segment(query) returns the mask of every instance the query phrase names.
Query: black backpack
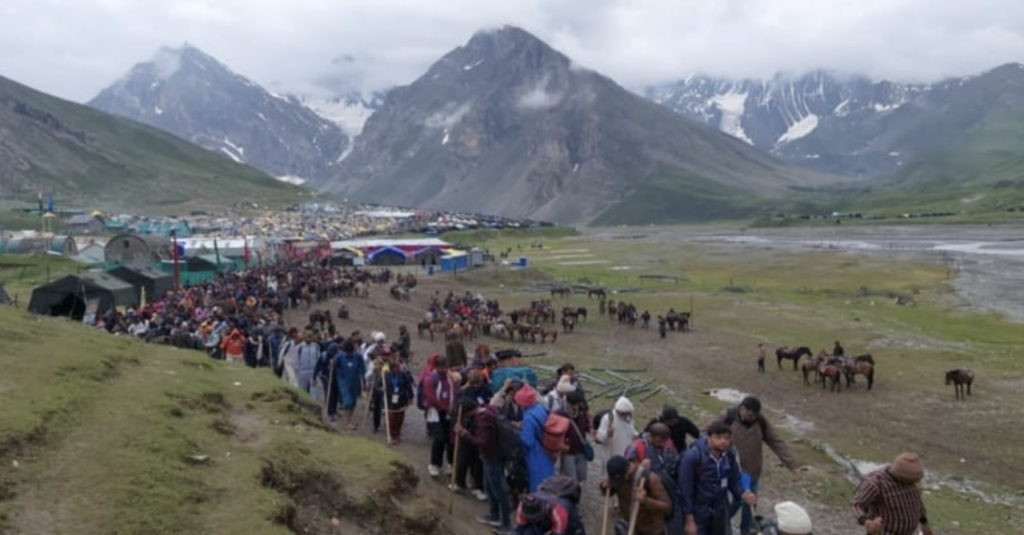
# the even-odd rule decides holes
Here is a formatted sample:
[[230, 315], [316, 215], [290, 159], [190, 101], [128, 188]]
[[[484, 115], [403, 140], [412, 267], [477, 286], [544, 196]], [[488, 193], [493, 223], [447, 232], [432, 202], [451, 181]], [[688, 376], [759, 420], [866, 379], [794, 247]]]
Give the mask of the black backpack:
[[498, 455], [502, 462], [508, 462], [516, 459], [522, 456], [522, 446], [519, 437], [519, 431], [512, 421], [504, 415], [498, 414], [496, 418], [496, 424], [498, 432], [499, 444]]

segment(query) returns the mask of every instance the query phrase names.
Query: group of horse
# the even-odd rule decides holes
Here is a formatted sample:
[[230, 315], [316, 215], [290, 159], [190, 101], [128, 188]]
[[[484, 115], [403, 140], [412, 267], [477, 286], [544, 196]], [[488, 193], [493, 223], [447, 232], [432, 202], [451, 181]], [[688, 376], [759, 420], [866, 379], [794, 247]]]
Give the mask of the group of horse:
[[[550, 292], [552, 298], [556, 297], [569, 298], [575, 291], [573, 286], [565, 285], [559, 285], [551, 288]], [[589, 287], [585, 290], [588, 298], [596, 297], [600, 299], [606, 299], [606, 292], [604, 288], [598, 287]]]
[[[867, 389], [872, 390], [874, 380], [875, 362], [871, 354], [866, 354], [850, 357], [839, 355], [834, 355], [823, 349], [815, 356], [809, 347], [781, 347], [776, 350], [777, 361], [780, 370], [784, 360], [793, 360], [793, 371], [802, 370], [804, 384], [810, 386], [810, 378], [813, 373], [815, 384], [821, 384], [823, 389], [828, 387], [830, 391], [841, 392], [844, 377], [848, 390], [855, 384], [856, 375], [863, 375], [867, 381]], [[800, 360], [805, 355], [810, 358], [800, 364]]]
[[400, 274], [396, 277], [396, 284], [392, 285], [389, 291], [390, 295], [395, 299], [399, 301], [409, 301], [411, 298], [411, 291], [417, 284], [417, 280], [413, 274], [404, 275]]
[[[832, 355], [823, 349], [815, 356], [809, 347], [781, 347], [776, 350], [777, 361], [780, 370], [784, 360], [792, 360], [794, 372], [798, 368], [802, 371], [804, 384], [810, 386], [810, 378], [813, 373], [815, 384], [820, 383], [823, 389], [827, 386], [831, 391], [838, 392], [842, 389], [842, 381], [844, 377], [848, 389], [854, 384], [856, 375], [864, 375], [867, 380], [867, 389], [871, 391], [874, 380], [875, 362], [871, 354], [849, 357]], [[965, 399], [970, 394], [975, 375], [971, 369], [958, 368], [945, 372], [945, 386], [954, 385], [956, 399]], [[805, 355], [810, 358], [800, 364], [800, 359]]]

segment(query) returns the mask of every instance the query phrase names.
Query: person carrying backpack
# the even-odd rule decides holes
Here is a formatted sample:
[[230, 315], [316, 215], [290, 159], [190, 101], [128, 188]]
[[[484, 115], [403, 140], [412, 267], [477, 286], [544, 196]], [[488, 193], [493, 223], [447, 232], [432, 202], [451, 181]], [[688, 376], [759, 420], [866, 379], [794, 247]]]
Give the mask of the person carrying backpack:
[[[643, 436], [635, 439], [633, 444], [628, 447], [624, 456], [631, 462], [644, 463], [649, 470], [659, 475], [670, 497], [675, 498], [679, 455], [670, 436], [670, 429], [665, 423], [653, 423]], [[682, 535], [682, 516], [674, 513], [667, 521], [669, 535]]]
[[674, 507], [672, 498], [666, 489], [661, 476], [647, 468], [640, 462], [630, 462], [622, 455], [615, 455], [606, 462], [606, 475], [601, 482], [600, 486], [602, 493], [609, 491], [618, 498], [620, 518], [615, 521], [615, 534], [624, 535], [632, 522], [635, 535], [663, 535], [666, 531], [666, 520], [672, 516]]
[[435, 361], [435, 367], [434, 372], [427, 376], [424, 381], [423, 388], [425, 396], [426, 418], [429, 435], [431, 439], [430, 463], [428, 467], [428, 474], [432, 477], [438, 477], [441, 473], [444, 461], [446, 458], [450, 467], [453, 463], [453, 451], [450, 439], [450, 427], [452, 418], [450, 412], [454, 405], [457, 392], [457, 386], [449, 376], [447, 360], [443, 357], [438, 357]]
[[514, 399], [515, 403], [523, 409], [523, 423], [520, 432], [520, 442], [523, 446], [525, 462], [529, 478], [528, 492], [535, 492], [542, 481], [555, 473], [555, 467], [554, 460], [544, 447], [545, 424], [548, 417], [548, 411], [538, 400], [538, 395], [532, 387], [525, 385], [516, 392]]
[[[476, 521], [496, 528], [496, 533], [507, 534], [511, 529], [511, 504], [506, 487], [504, 469], [512, 454], [503, 448], [501, 432], [499, 425], [500, 416], [496, 407], [492, 405], [483, 405], [476, 408], [470, 416], [474, 424], [472, 432], [457, 422], [454, 432], [462, 439], [473, 445], [479, 453], [483, 466], [483, 482], [490, 508], [488, 514], [476, 517]], [[518, 436], [512, 438], [518, 441]]]
[[543, 480], [536, 492], [526, 495], [520, 502], [516, 512], [516, 527], [512, 533], [516, 535], [587, 535], [578, 508], [580, 493], [579, 484], [567, 476], [555, 475]]
[[743, 489], [741, 483], [741, 470], [735, 454], [731, 449], [732, 430], [723, 422], [714, 422], [707, 428], [707, 435], [694, 443], [681, 458], [677, 483], [679, 502], [686, 535], [731, 535], [729, 494], [738, 502], [742, 501], [752, 506], [756, 503], [756, 494]]

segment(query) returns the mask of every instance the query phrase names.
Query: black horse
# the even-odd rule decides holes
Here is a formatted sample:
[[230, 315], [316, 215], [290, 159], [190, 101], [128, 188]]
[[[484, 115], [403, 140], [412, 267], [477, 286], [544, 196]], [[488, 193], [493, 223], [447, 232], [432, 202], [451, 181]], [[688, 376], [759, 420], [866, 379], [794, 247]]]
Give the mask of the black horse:
[[967, 395], [971, 395], [971, 388], [974, 378], [974, 373], [969, 369], [955, 369], [946, 372], [945, 379], [945, 385], [953, 384], [955, 388], [956, 399], [965, 399]]
[[782, 363], [784, 359], [793, 359], [793, 369], [795, 372], [798, 368], [798, 362], [803, 355], [812, 356], [813, 354], [809, 347], [799, 347], [795, 348], [791, 347], [781, 347], [776, 350], [776, 354], [779, 368], [782, 369]]

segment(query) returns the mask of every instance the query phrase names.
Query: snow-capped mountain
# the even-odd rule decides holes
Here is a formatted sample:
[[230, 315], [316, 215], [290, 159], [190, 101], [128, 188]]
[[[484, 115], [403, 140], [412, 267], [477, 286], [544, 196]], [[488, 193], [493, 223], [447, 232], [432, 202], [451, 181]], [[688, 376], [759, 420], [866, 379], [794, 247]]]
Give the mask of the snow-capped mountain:
[[[695, 75], [672, 85], [646, 89], [645, 95], [685, 116], [716, 127], [726, 133], [791, 162], [842, 174], [880, 176], [894, 172], [923, 150], [953, 146], [962, 136], [956, 134], [986, 126], [986, 114], [962, 113], [971, 108], [988, 107], [999, 101], [998, 96], [1019, 90], [1024, 70], [1016, 64], [997, 68], [977, 76], [950, 79], [936, 84], [906, 84], [889, 81], [875, 81], [859, 76], [842, 77], [822, 70], [797, 77], [777, 76], [770, 80], [732, 81]], [[956, 128], [937, 128], [945, 117], [956, 117]], [[973, 99], [982, 94], [996, 97], [995, 102]]]
[[633, 94], [606, 77], [575, 65], [570, 59], [523, 29], [507, 27], [477, 33], [465, 44], [446, 54], [410, 85], [390, 90], [382, 107], [369, 118], [350, 155], [339, 164], [335, 180], [310, 182], [312, 187], [364, 201], [459, 211], [470, 211], [572, 223], [599, 221], [607, 223], [697, 220], [711, 213], [736, 215], [758, 209], [749, 199], [761, 195], [785, 195], [791, 187], [821, 184], [820, 176], [783, 165], [763, 152]]
[[180, 48], [162, 48], [151, 61], [137, 64], [122, 78], [101, 92], [87, 105], [160, 128], [238, 162], [251, 165], [288, 182], [297, 183], [326, 176], [329, 169], [339, 161], [349, 146], [349, 139], [341, 127], [315, 113], [292, 96], [281, 96], [264, 89], [193, 46], [187, 44]]

